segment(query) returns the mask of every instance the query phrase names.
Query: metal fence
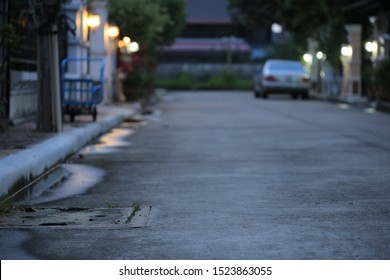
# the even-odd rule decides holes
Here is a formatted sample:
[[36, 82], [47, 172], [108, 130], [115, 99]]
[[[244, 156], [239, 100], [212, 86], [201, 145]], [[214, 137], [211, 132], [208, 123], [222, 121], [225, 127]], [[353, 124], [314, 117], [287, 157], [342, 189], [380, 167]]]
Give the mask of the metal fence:
[[13, 1], [10, 4], [10, 23], [15, 29], [15, 41], [10, 51], [10, 66], [12, 70], [31, 71], [37, 71], [37, 31], [33, 23], [34, 22], [32, 12], [31, 13], [30, 1]]

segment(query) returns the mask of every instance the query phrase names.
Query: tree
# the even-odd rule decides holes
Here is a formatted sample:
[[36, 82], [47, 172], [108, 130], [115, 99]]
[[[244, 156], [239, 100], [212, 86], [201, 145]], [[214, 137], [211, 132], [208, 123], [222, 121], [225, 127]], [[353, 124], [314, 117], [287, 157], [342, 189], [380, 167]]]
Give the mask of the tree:
[[281, 24], [291, 35], [293, 41], [302, 47], [306, 46], [307, 38], [313, 38], [319, 42], [322, 50], [328, 54], [329, 60], [333, 63], [338, 63], [338, 53], [340, 45], [346, 40], [344, 29], [345, 17], [343, 10], [344, 0], [320, 0], [316, 1], [308, 0], [256, 0], [252, 1], [238, 0], [229, 0], [229, 7], [232, 14], [233, 18], [245, 24], [261, 26], [268, 28], [275, 22]]
[[160, 45], [171, 45], [184, 27], [186, 21], [185, 4], [184, 0], [156, 0], [160, 5], [160, 11], [168, 16], [167, 17], [162, 28], [162, 32], [159, 34], [157, 43]]
[[252, 27], [262, 26], [265, 27], [270, 27], [273, 22], [279, 22], [282, 16], [280, 8], [284, 0], [228, 0], [228, 8], [234, 20], [244, 25]]
[[145, 44], [151, 46], [167, 45], [172, 43], [181, 30], [185, 23], [185, 2], [182, 0], [145, 0], [141, 1], [137, 0], [110, 0], [109, 15], [110, 21], [117, 23], [120, 29], [121, 35], [127, 35], [141, 44]]
[[184, 26], [186, 18], [185, 9], [185, 0], [110, 0], [109, 13], [109, 20], [116, 23], [120, 29], [121, 36], [129, 35], [131, 39], [138, 42], [140, 46], [140, 51], [132, 55], [131, 63], [125, 62], [128, 72], [125, 81], [127, 92], [132, 92], [127, 94], [125, 88], [125, 93], [128, 98], [135, 99], [148, 99], [153, 92], [154, 78], [154, 73], [157, 60], [157, 49], [161, 46], [172, 44], [179, 33]]

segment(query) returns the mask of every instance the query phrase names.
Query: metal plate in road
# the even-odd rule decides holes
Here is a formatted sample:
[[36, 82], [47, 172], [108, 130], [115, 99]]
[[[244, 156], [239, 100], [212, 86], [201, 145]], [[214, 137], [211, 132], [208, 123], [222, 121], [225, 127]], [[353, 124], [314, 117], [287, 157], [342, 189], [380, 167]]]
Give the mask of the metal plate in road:
[[44, 208], [30, 209], [30, 211], [22, 210], [16, 211], [6, 216], [0, 217], [0, 228], [34, 228], [38, 227], [89, 228], [103, 228], [123, 226], [133, 228], [145, 227], [151, 210], [151, 206], [143, 206], [136, 210], [132, 207], [126, 208], [96, 208], [92, 209], [86, 208]]

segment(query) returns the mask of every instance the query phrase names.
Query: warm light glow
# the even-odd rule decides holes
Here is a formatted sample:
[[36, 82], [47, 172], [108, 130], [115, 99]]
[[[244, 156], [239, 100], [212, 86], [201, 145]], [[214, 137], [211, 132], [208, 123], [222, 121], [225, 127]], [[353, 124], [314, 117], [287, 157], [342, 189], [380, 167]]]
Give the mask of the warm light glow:
[[114, 39], [118, 37], [119, 33], [119, 29], [118, 26], [109, 26], [108, 31], [107, 29], [107, 34], [110, 38]]
[[124, 37], [122, 38], [124, 39], [122, 39], [125, 45], [128, 46], [130, 45], [131, 41], [130, 37], [126, 36]]
[[125, 44], [123, 40], [119, 40], [121, 41], [118, 41], [118, 48], [120, 49], [126, 46], [125, 45]]
[[100, 27], [100, 16], [96, 14], [89, 14], [88, 17], [87, 21], [88, 27], [92, 28], [93, 29], [98, 27], [99, 25]]
[[303, 56], [303, 60], [307, 63], [311, 64], [313, 60], [313, 56], [311, 54], [307, 53], [306, 52]]
[[353, 51], [352, 46], [348, 45], [346, 45], [341, 48], [341, 52], [342, 56], [348, 57], [352, 57]]
[[139, 44], [136, 42], [132, 42], [128, 47], [128, 52], [133, 53], [138, 51], [139, 49]]

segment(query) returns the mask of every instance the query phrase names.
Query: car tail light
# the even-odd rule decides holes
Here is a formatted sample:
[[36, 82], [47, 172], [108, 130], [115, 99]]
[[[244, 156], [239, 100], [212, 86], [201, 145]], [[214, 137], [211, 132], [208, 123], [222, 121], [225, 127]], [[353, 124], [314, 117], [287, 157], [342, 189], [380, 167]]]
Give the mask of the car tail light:
[[274, 76], [270, 75], [267, 76], [266, 77], [265, 75], [264, 80], [269, 81], [276, 81], [277, 80]]
[[306, 83], [310, 82], [310, 78], [308, 77], [303, 77], [302, 80], [302, 82]]

